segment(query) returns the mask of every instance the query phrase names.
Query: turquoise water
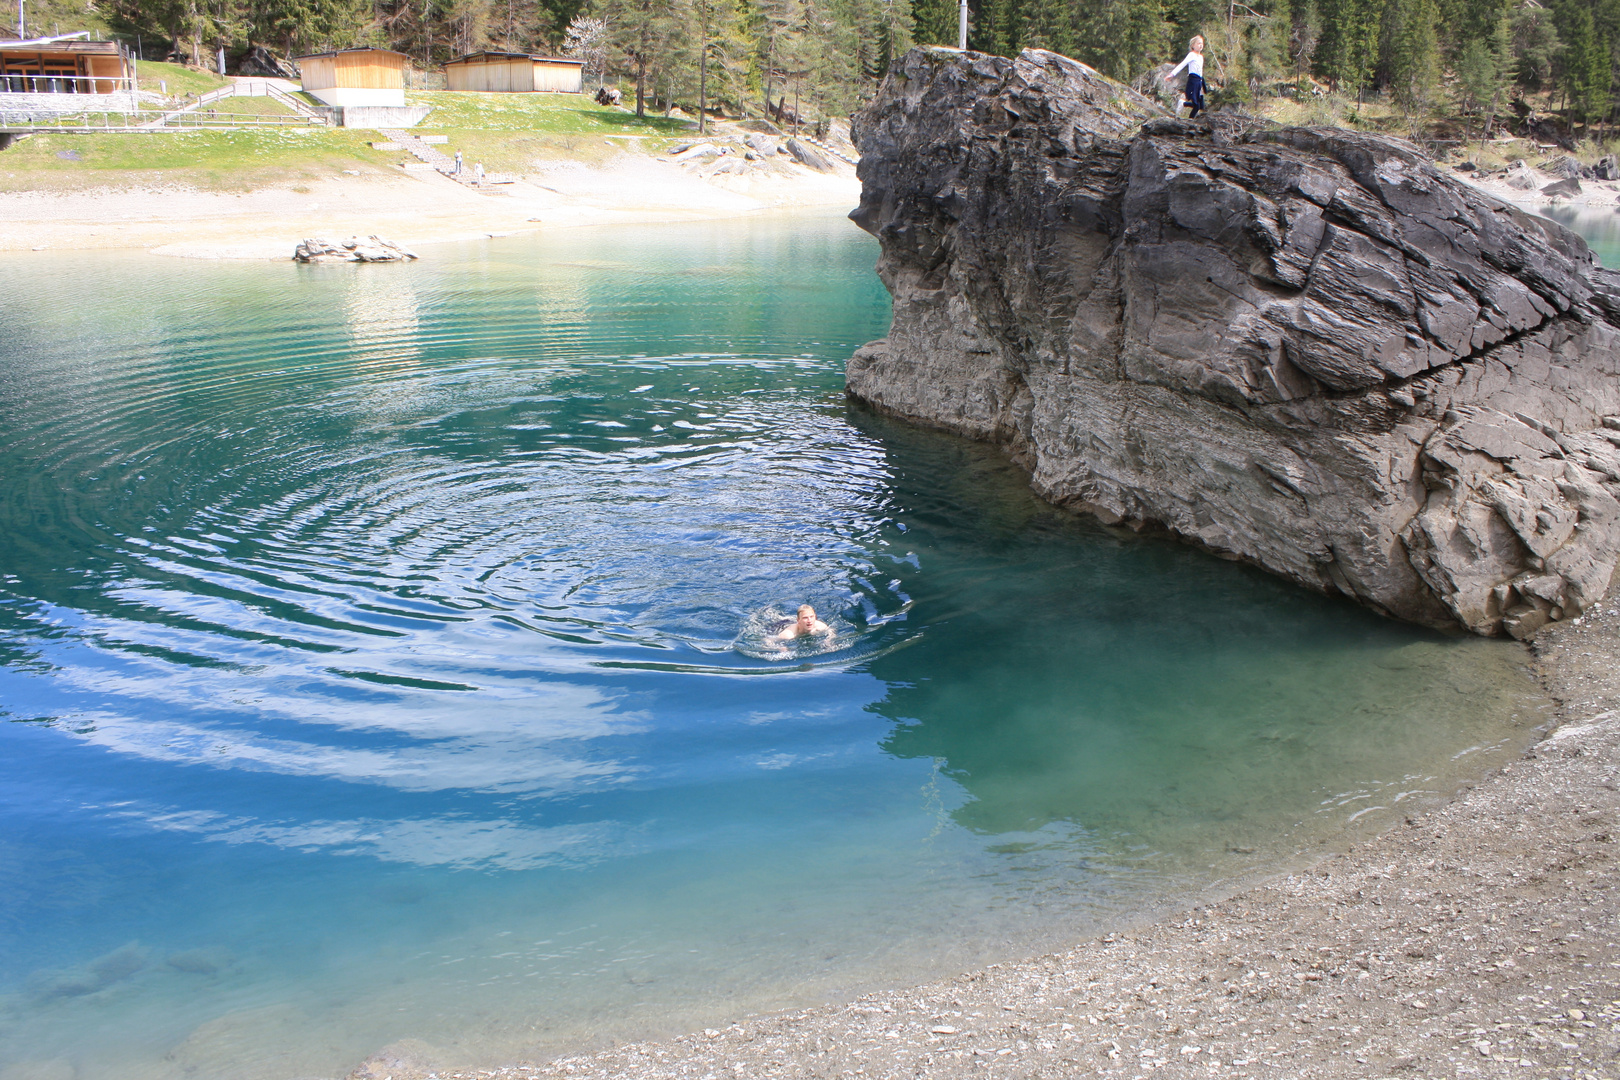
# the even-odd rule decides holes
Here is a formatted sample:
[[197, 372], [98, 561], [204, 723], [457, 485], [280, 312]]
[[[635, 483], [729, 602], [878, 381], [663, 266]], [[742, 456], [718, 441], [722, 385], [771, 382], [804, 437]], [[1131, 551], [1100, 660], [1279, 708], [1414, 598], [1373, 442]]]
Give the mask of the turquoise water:
[[[336, 1077], [390, 1042], [450, 1066], [537, 1057], [936, 976], [1075, 939], [1334, 842], [1478, 772], [1543, 718], [1517, 646], [1416, 632], [1175, 544], [1119, 535], [1044, 507], [994, 451], [852, 409], [841, 396], [843, 360], [889, 320], [871, 241], [837, 216], [579, 231], [435, 248], [411, 266], [233, 265], [128, 257], [17, 256], [0, 263], [0, 819], [0, 1070], [118, 1079]], [[776, 660], [749, 645], [744, 628], [804, 600], [839, 623], [838, 649]]]
[[1612, 269], [1620, 266], [1620, 215], [1615, 208], [1566, 207], [1539, 207], [1535, 212], [1560, 223], [1583, 237], [1604, 266]]

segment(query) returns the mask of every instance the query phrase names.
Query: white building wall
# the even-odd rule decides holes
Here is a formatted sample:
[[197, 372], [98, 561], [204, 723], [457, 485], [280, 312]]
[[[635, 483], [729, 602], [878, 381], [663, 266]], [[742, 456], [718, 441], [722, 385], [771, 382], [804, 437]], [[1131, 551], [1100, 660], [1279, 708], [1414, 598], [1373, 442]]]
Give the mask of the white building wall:
[[404, 89], [375, 89], [333, 87], [307, 91], [313, 96], [327, 105], [343, 107], [362, 106], [405, 107]]
[[0, 115], [75, 114], [85, 112], [134, 112], [138, 110], [133, 93], [123, 91], [106, 94], [23, 93], [0, 92]]

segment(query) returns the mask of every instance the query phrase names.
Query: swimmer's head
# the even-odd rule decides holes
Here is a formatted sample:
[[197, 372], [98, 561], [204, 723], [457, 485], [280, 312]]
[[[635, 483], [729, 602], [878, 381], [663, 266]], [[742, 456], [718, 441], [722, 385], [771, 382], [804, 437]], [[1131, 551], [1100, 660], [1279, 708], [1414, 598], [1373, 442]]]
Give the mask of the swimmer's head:
[[810, 604], [803, 604], [797, 610], [797, 626], [802, 632], [807, 632], [813, 628], [817, 620], [815, 609]]

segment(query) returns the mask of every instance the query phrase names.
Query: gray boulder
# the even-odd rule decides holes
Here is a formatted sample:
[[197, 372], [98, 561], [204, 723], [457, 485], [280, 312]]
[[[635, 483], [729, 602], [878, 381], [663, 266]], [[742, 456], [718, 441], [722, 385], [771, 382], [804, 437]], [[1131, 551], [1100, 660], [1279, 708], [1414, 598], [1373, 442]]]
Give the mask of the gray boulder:
[[1584, 177], [1589, 178], [1592, 174], [1591, 169], [1583, 165], [1576, 159], [1568, 155], [1564, 155], [1541, 163], [1540, 171], [1549, 176], [1559, 179], [1579, 179]]
[[1620, 159], [1613, 155], [1605, 155], [1592, 168], [1592, 177], [1597, 180], [1608, 181], [1620, 180]]
[[415, 260], [419, 257], [410, 250], [372, 234], [363, 240], [353, 237], [341, 242], [316, 238], [305, 239], [296, 246], [293, 259], [300, 262], [390, 262]]
[[1581, 194], [1582, 190], [1579, 180], [1573, 177], [1552, 183], [1541, 189], [1541, 194], [1546, 196], [1571, 197]]
[[789, 138], [785, 144], [788, 154], [801, 164], [816, 171], [825, 172], [835, 172], [835, 166], [819, 151], [795, 138]]
[[1544, 178], [1521, 161], [1509, 168], [1503, 176], [1503, 182], [1509, 187], [1517, 190], [1528, 191], [1534, 191], [1543, 186]]
[[1271, 129], [1252, 121], [1175, 121], [1142, 96], [1050, 51], [1026, 50], [1017, 60], [920, 48], [901, 59], [855, 124], [864, 196], [852, 218], [882, 242], [878, 269], [895, 302], [890, 336], [862, 347], [847, 365], [848, 393], [883, 411], [1005, 445], [1047, 499], [1135, 529], [1161, 529], [1325, 593], [1342, 593], [1389, 615], [1427, 625], [1525, 637], [1601, 597], [1620, 556], [1620, 433], [1604, 421], [1620, 415], [1620, 275], [1602, 269], [1579, 237], [1455, 180], [1407, 142], [1337, 129]]

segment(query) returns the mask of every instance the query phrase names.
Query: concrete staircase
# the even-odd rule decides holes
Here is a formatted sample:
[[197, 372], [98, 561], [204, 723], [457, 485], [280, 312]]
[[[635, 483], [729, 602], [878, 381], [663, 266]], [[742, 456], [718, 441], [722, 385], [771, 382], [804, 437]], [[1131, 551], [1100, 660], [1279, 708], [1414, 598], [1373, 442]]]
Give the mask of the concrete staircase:
[[286, 81], [257, 78], [238, 79], [223, 87], [199, 96], [196, 100], [178, 108], [166, 112], [156, 120], [140, 125], [144, 129], [159, 129], [174, 125], [183, 118], [230, 97], [246, 97], [267, 96], [290, 110], [293, 116], [281, 119], [264, 117], [260, 122], [290, 124], [303, 123], [324, 125], [330, 122], [329, 117], [286, 91], [280, 84]]
[[513, 183], [513, 178], [493, 173], [486, 173], [481, 185], [476, 181], [471, 164], [464, 162], [462, 171], [457, 174], [454, 159], [419, 137], [400, 129], [376, 129], [391, 142], [441, 174], [473, 190], [488, 194], [496, 194], [491, 187]]

